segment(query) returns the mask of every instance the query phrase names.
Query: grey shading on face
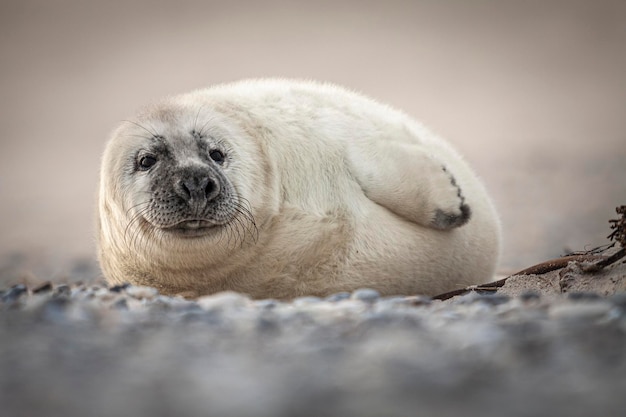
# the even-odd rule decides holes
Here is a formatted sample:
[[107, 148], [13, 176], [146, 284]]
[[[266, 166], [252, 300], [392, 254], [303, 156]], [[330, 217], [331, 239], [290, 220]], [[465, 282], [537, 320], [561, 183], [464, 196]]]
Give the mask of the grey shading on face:
[[237, 213], [237, 197], [233, 186], [225, 172], [230, 158], [224, 146], [213, 138], [192, 130], [186, 133], [154, 135], [148, 139], [133, 157], [132, 175], [138, 178], [144, 177], [149, 197], [140, 211], [144, 219], [154, 227], [183, 236], [202, 236], [217, 226], [224, 225], [233, 219]]

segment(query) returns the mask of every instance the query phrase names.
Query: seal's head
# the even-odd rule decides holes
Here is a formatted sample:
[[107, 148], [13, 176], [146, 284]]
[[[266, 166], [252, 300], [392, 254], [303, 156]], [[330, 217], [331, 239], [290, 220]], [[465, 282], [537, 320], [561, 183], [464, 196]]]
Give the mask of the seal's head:
[[[103, 156], [98, 207], [100, 260], [107, 279], [113, 283], [127, 282], [155, 286], [166, 292], [178, 292], [186, 290], [186, 268], [220, 268], [220, 260], [234, 252], [241, 256], [242, 247], [253, 245], [258, 233], [255, 222], [254, 206], [261, 203], [263, 193], [251, 189], [264, 189], [262, 148], [238, 124], [194, 100], [190, 105], [179, 99], [166, 101], [147, 109], [134, 120], [124, 122], [114, 133]], [[176, 269], [176, 274], [167, 273]]]
[[133, 221], [149, 223], [151, 227], [166, 233], [187, 237], [203, 236], [228, 223], [236, 216], [239, 202], [238, 195], [223, 168], [228, 158], [224, 145], [196, 130], [186, 133], [182, 132], [172, 135], [156, 133], [146, 138], [128, 162], [128, 184], [133, 190], [128, 194], [131, 205], [138, 214]]

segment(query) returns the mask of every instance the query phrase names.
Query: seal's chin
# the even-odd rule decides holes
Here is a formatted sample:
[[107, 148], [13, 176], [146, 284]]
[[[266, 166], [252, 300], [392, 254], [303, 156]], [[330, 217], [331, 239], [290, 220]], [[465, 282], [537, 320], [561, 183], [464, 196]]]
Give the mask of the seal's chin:
[[214, 232], [220, 225], [215, 223], [210, 222], [205, 220], [187, 220], [176, 224], [176, 225], [161, 229], [167, 232], [183, 237], [199, 237], [207, 235]]

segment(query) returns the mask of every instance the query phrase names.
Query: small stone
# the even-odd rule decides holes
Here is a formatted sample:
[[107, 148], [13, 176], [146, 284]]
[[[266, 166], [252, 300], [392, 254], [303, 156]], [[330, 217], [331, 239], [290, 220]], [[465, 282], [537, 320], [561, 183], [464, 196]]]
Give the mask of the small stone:
[[597, 300], [603, 298], [598, 294], [590, 292], [570, 292], [572, 293], [567, 293], [567, 297], [572, 300], [577, 301]]
[[172, 298], [171, 309], [176, 312], [183, 313], [187, 313], [194, 312], [198, 313], [203, 312], [203, 309], [194, 301], [184, 299]]
[[251, 305], [251, 300], [242, 294], [230, 291], [223, 292], [201, 297], [196, 300], [197, 304], [204, 310], [209, 310], [233, 308], [242, 308]]
[[294, 306], [303, 306], [320, 303], [322, 300], [321, 298], [313, 296], [303, 296], [305, 297], [301, 297], [295, 298], [292, 302]]
[[429, 305], [432, 303], [432, 299], [429, 297], [421, 295], [416, 295], [414, 296], [410, 296], [404, 297], [404, 303], [405, 303], [412, 306], [424, 306]]
[[2, 297], [2, 301], [7, 302], [12, 302], [17, 300], [24, 295], [28, 293], [27, 287], [23, 284], [17, 284], [12, 287], [4, 293]]
[[33, 289], [33, 293], [36, 294], [47, 292], [52, 290], [53, 288], [52, 283], [48, 281], [40, 285]]
[[443, 301], [447, 304], [456, 305], [462, 305], [471, 304], [475, 302], [482, 296], [475, 291], [469, 291], [469, 292], [455, 296], [449, 299]]
[[117, 285], [116, 285], [109, 288], [109, 291], [112, 292], [119, 293], [125, 290], [129, 287], [130, 287], [130, 284], [126, 283], [123, 284]]
[[327, 296], [324, 301], [331, 302], [336, 302], [344, 300], [349, 299], [351, 295], [349, 292], [340, 292]]
[[121, 310], [127, 310], [129, 309], [127, 300], [125, 299], [127, 298], [120, 298], [120, 299], [114, 302], [111, 306], [112, 309]]
[[396, 296], [394, 297], [382, 298], [381, 302], [390, 307], [399, 306], [406, 306], [411, 307], [431, 305], [432, 299], [426, 296]]
[[499, 294], [481, 292], [477, 291], [471, 291], [469, 293], [457, 296], [450, 299], [452, 304], [467, 305], [476, 303], [481, 302], [490, 306], [494, 306], [506, 303], [511, 299], [508, 296]]
[[524, 302], [535, 301], [540, 299], [542, 295], [538, 292], [534, 291], [527, 291], [521, 294], [520, 294], [519, 298]]
[[281, 303], [277, 300], [273, 299], [264, 299], [262, 300], [258, 300], [254, 302], [254, 305], [259, 308], [262, 309], [268, 310], [276, 308]]
[[128, 286], [126, 289], [126, 293], [130, 296], [136, 299], [143, 300], [141, 299], [151, 300], [158, 296], [159, 294], [157, 289], [152, 287], [142, 286]]
[[380, 293], [375, 290], [367, 288], [363, 288], [357, 290], [352, 293], [351, 298], [357, 300], [363, 301], [369, 303], [373, 303], [380, 298]]
[[142, 304], [153, 311], [170, 311], [178, 313], [182, 313], [198, 311], [202, 311], [201, 306], [195, 301], [184, 299], [183, 297], [177, 296], [172, 297], [168, 296], [159, 295], [152, 299]]
[[158, 312], [162, 312], [172, 310], [171, 299], [172, 298], [160, 295], [146, 304], [146, 307], [153, 311]]
[[475, 301], [482, 302], [486, 303], [490, 305], [495, 306], [507, 303], [511, 299], [508, 296], [499, 294], [479, 294]]
[[572, 320], [570, 321], [583, 320], [593, 320], [605, 317], [612, 307], [610, 303], [601, 301], [590, 301], [585, 303], [567, 303], [556, 305], [551, 308], [549, 313], [551, 317], [559, 319]]
[[60, 284], [55, 288], [53, 292], [53, 296], [58, 297], [69, 297], [71, 294], [71, 287], [68, 285], [64, 284]]

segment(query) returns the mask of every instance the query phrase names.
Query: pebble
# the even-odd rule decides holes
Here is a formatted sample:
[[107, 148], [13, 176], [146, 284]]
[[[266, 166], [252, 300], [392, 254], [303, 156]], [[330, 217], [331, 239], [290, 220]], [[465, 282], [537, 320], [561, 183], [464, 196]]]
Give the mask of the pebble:
[[36, 287], [31, 291], [35, 294], [37, 294], [47, 292], [52, 290], [53, 288], [52, 283], [48, 281]]
[[541, 298], [541, 294], [535, 291], [527, 291], [523, 293], [518, 297], [524, 302], [535, 301], [536, 301], [540, 299]]
[[[181, 297], [172, 297], [159, 295], [150, 300], [140, 300], [139, 306], [146, 306], [151, 311], [157, 312], [158, 311], [171, 311], [175, 313], [180, 313], [196, 311], [203, 311], [196, 301], [185, 299]], [[138, 301], [136, 298], [134, 301]]]
[[328, 302], [336, 302], [351, 298], [351, 294], [348, 292], [340, 292], [327, 296], [324, 300]]
[[230, 291], [223, 292], [201, 297], [196, 300], [197, 304], [204, 310], [218, 310], [242, 308], [253, 305], [252, 301], [249, 298], [242, 294]]
[[136, 299], [143, 300], [143, 299], [147, 300], [151, 300], [155, 298], [155, 297], [159, 295], [158, 290], [152, 287], [142, 286], [134, 286], [130, 285], [125, 290], [126, 294]]
[[129, 308], [128, 303], [126, 298], [120, 298], [111, 305], [111, 308], [118, 310], [128, 310]]
[[378, 303], [380, 305], [384, 305], [393, 308], [397, 306], [409, 306], [407, 307], [426, 306], [432, 304], [432, 300], [430, 297], [417, 295], [419, 296], [398, 296], [382, 298]]
[[372, 303], [380, 299], [380, 293], [373, 289], [366, 288], [362, 288], [353, 292], [351, 296], [352, 299], [357, 300], [363, 301], [367, 303]]
[[557, 304], [551, 307], [549, 313], [550, 317], [558, 319], [573, 321], [582, 320], [593, 320], [602, 318], [606, 316], [612, 308], [611, 304], [605, 301], [589, 301], [584, 303], [565, 303]]
[[256, 300], [254, 303], [255, 306], [263, 310], [270, 310], [275, 308], [281, 305], [281, 302], [277, 300], [273, 299], [264, 299], [262, 300]]
[[598, 300], [602, 298], [599, 294], [590, 292], [570, 292], [572, 293], [567, 293], [567, 297], [572, 300], [579, 301]]
[[511, 299], [508, 296], [499, 294], [479, 294], [475, 301], [486, 303], [490, 305], [495, 306], [507, 303]]
[[117, 285], [116, 285], [109, 288], [109, 291], [117, 293], [121, 292], [125, 290], [129, 287], [130, 287], [130, 284], [126, 283], [123, 284]]
[[53, 295], [59, 297], [67, 297], [71, 296], [72, 290], [70, 286], [66, 284], [61, 284], [57, 286], [56, 286], [53, 291]]
[[2, 295], [2, 301], [7, 302], [12, 302], [16, 301], [24, 295], [28, 294], [28, 288], [23, 284], [17, 284], [12, 287], [8, 290]]
[[292, 304], [295, 306], [303, 306], [320, 303], [322, 300], [321, 298], [313, 296], [307, 296], [303, 297], [300, 297], [293, 299]]

